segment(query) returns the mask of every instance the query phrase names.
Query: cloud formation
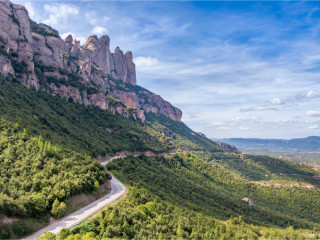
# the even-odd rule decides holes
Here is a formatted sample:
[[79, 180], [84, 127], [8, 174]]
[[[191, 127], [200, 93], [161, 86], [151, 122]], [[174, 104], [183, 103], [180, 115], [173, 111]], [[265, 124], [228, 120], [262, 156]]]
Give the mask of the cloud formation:
[[314, 111], [308, 110], [310, 111], [307, 111], [306, 115], [312, 117], [320, 117], [320, 111]]
[[45, 24], [52, 25], [56, 26], [59, 22], [64, 21], [71, 15], [78, 15], [79, 11], [79, 7], [78, 7], [74, 5], [61, 3], [59, 3], [54, 4], [45, 4], [44, 6], [44, 10], [49, 13], [49, 14], [48, 18], [44, 19], [44, 21], [43, 21]]
[[105, 27], [99, 26], [94, 26], [93, 30], [92, 28], [92, 33], [98, 35], [104, 34], [108, 32], [108, 31]]

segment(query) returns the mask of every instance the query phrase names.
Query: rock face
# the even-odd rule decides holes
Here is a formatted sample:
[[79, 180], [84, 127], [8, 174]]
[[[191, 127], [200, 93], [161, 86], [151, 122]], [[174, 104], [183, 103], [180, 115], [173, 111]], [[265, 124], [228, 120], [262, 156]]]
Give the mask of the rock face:
[[142, 121], [145, 119], [144, 112], [150, 112], [163, 115], [175, 121], [181, 121], [182, 112], [160, 97], [143, 88], [136, 85], [136, 72], [131, 51], [124, 53], [118, 46], [112, 54], [110, 50], [110, 39], [107, 35], [99, 38], [95, 35], [89, 37], [87, 41], [83, 46], [69, 34], [66, 39], [62, 40], [57, 31], [44, 24], [38, 24], [29, 19], [28, 11], [22, 6], [11, 3], [7, 0], [0, 0], [0, 73], [7, 77], [16, 78], [28, 87], [33, 87], [39, 90], [50, 92], [54, 95], [63, 96], [72, 101], [87, 105], [95, 105], [113, 112]]
[[252, 200], [249, 198], [244, 198], [241, 200], [249, 204], [249, 206], [254, 207], [255, 209], [256, 205], [253, 200]]
[[227, 150], [233, 151], [237, 151], [237, 148], [235, 146], [224, 143], [223, 142], [215, 141], [219, 147], [220, 147]]

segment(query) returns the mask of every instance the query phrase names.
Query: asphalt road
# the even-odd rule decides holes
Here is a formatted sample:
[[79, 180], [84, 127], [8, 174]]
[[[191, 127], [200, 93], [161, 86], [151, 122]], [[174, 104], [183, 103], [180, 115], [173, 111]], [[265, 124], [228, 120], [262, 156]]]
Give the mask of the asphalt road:
[[[37, 238], [47, 231], [58, 235], [61, 229], [73, 227], [86, 219], [107, 205], [113, 202], [125, 194], [127, 188], [122, 183], [113, 176], [112, 175], [111, 186], [112, 189], [110, 193], [90, 204], [67, 216], [61, 219], [60, 219], [44, 228], [29, 236], [23, 239], [33, 239]], [[101, 163], [104, 166], [114, 159], [122, 158], [124, 157], [114, 157], [109, 160]]]

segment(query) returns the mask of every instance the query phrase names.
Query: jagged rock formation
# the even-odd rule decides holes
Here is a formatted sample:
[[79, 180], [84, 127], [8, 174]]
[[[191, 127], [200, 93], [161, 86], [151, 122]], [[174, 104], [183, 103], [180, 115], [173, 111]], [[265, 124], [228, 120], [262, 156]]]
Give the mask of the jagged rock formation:
[[136, 72], [131, 51], [124, 53], [118, 46], [112, 54], [110, 50], [110, 38], [106, 36], [90, 36], [82, 47], [79, 42], [70, 35], [63, 41], [57, 31], [46, 25], [36, 23], [29, 19], [28, 11], [22, 6], [11, 3], [7, 0], [0, 0], [0, 73], [5, 76], [16, 78], [28, 87], [33, 87], [39, 90], [50, 92], [54, 95], [64, 96], [69, 100], [82, 104], [98, 106], [103, 109], [107, 109], [127, 117], [132, 117], [141, 121], [145, 120], [144, 112], [152, 112], [156, 114], [161, 114], [176, 121], [181, 121], [182, 112], [160, 97], [143, 88], [136, 85]]
[[205, 138], [207, 138], [206, 135], [201, 132], [198, 132], [196, 133]]
[[232, 151], [237, 151], [237, 148], [235, 146], [224, 143], [219, 141], [215, 141], [216, 144], [220, 147], [227, 150]]

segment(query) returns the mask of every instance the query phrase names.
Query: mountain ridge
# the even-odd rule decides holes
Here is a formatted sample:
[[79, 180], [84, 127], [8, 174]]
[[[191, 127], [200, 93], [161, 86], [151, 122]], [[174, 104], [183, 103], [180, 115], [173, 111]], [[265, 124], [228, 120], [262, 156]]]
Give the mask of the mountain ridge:
[[320, 136], [310, 136], [305, 138], [281, 139], [272, 139], [250, 138], [229, 138], [219, 139], [219, 141], [222, 141], [232, 145], [234, 145], [238, 148], [243, 149], [263, 149], [275, 151], [283, 151], [306, 152], [320, 152]]

